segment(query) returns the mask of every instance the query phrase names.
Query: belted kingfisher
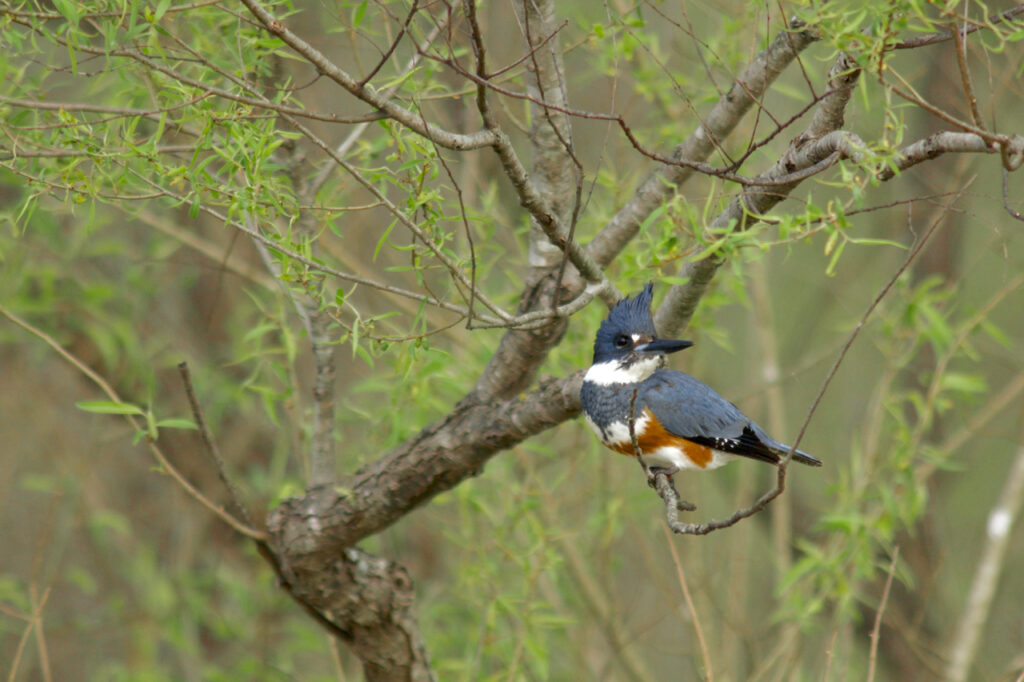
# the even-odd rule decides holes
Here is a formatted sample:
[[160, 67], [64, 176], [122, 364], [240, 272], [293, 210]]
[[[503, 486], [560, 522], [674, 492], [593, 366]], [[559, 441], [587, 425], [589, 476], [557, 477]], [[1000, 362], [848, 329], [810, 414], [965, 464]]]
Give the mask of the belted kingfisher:
[[[690, 347], [692, 341], [657, 339], [650, 308], [654, 285], [648, 284], [641, 292], [616, 304], [600, 327], [595, 340], [593, 364], [586, 373], [580, 394], [586, 421], [606, 446], [622, 454], [635, 455], [629, 426], [631, 410], [637, 443], [645, 467], [667, 469], [670, 474], [680, 470], [717, 468], [740, 456], [775, 464], [790, 451], [789, 447], [775, 440], [736, 407], [705, 384], [682, 372], [664, 369], [665, 355]], [[821, 467], [822, 461], [797, 449], [791, 459], [804, 464]]]

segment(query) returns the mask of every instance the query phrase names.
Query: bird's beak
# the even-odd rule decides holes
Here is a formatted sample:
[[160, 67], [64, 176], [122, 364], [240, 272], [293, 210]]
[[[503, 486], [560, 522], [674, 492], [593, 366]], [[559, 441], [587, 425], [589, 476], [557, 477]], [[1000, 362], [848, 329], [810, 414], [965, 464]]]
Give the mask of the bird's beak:
[[636, 352], [652, 354], [667, 354], [682, 350], [694, 345], [692, 341], [682, 340], [660, 339], [653, 339], [653, 340], [635, 347]]

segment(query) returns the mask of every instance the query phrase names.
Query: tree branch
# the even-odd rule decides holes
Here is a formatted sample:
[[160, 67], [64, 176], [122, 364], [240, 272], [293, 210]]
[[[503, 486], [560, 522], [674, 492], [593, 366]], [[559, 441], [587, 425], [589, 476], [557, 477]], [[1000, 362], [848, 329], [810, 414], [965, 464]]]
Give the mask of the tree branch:
[[[531, 139], [534, 153], [533, 178], [529, 177], [504, 133], [499, 129], [488, 102], [486, 50], [474, 0], [465, 0], [464, 4], [476, 57], [477, 107], [486, 127], [498, 136], [494, 148], [511, 183], [531, 217], [529, 249], [529, 268], [518, 312], [525, 315], [531, 311], [554, 310], [580, 290], [563, 290], [558, 274], [552, 277], [552, 270], [568, 259], [590, 284], [580, 296], [597, 294], [610, 304], [621, 297], [609, 280], [574, 239], [575, 217], [579, 207], [581, 182], [573, 150], [568, 116], [549, 108], [566, 105], [566, 97], [557, 34], [552, 28], [553, 5], [546, 0], [537, 4], [527, 0], [515, 5], [525, 32], [527, 56], [534, 66], [527, 84], [535, 98]], [[536, 371], [552, 347], [562, 339], [568, 322], [564, 319], [554, 319], [532, 331], [511, 331], [504, 336], [474, 388], [477, 399], [506, 398], [524, 391], [532, 382]]]
[[[267, 534], [240, 521], [210, 500], [198, 489], [194, 486], [172, 465], [154, 439], [146, 437], [146, 441], [152, 455], [161, 468], [191, 497], [243, 536], [262, 542], [267, 538]], [[66, 350], [50, 336], [9, 311], [0, 304], [0, 314], [6, 317], [47, 344], [65, 360], [97, 385], [113, 403], [125, 403], [110, 384], [78, 358]], [[137, 433], [149, 431], [139, 422], [134, 413], [126, 412], [121, 415]]]
[[322, 73], [340, 85], [354, 96], [379, 109], [398, 122], [442, 147], [455, 150], [471, 150], [495, 144], [494, 133], [486, 129], [467, 135], [450, 132], [428, 123], [424, 123], [420, 115], [398, 105], [370, 89], [333, 63], [323, 54], [290, 30], [279, 20], [272, 15], [256, 0], [241, 0], [244, 4], [269, 32], [277, 36]]
[[480, 473], [488, 460], [497, 453], [579, 414], [580, 408], [579, 393], [583, 371], [565, 378], [546, 380], [526, 396], [499, 402], [463, 401], [445, 418], [425, 428], [417, 436], [342, 482], [343, 492], [330, 485], [310, 491], [305, 497], [288, 499], [271, 513], [268, 525], [286, 575], [299, 577], [319, 571], [323, 560], [336, 556], [343, 549], [381, 530], [436, 495], [453, 487], [466, 478]]
[[[846, 138], [833, 132], [843, 125], [844, 111], [860, 72], [851, 68], [851, 62], [845, 54], [839, 54], [830, 72], [829, 94], [819, 103], [808, 129], [794, 140], [776, 164], [761, 176], [771, 180], [794, 178], [785, 184], [773, 184], [766, 188], [748, 187], [711, 222], [711, 229], [723, 229], [733, 226], [736, 231], [745, 230], [758, 221], [760, 216], [787, 197], [803, 178], [799, 173], [822, 164], [822, 169], [833, 155], [843, 151]], [[656, 329], [666, 336], [677, 334], [689, 321], [723, 260], [718, 254], [712, 254], [698, 260], [685, 263], [682, 274], [688, 281], [670, 289], [655, 316]]]
[[939, 43], [954, 39], [959, 35], [963, 36], [985, 28], [992, 29], [998, 24], [1009, 20], [1019, 14], [1024, 13], [1024, 5], [1019, 5], [1002, 12], [986, 17], [983, 23], [977, 23], [965, 28], [962, 32], [954, 31], [939, 32], [916, 37], [896, 43], [890, 48], [894, 50], [910, 49]]
[[[730, 134], [753, 105], [760, 102], [770, 85], [798, 54], [816, 39], [815, 34], [805, 30], [803, 22], [794, 19], [787, 30], [780, 33], [772, 42], [737, 79], [726, 95], [717, 102], [703, 123], [683, 142], [672, 151], [672, 158], [700, 161], [707, 158], [718, 143]], [[637, 233], [643, 221], [693, 175], [693, 169], [682, 166], [666, 166], [654, 171], [639, 187], [631, 200], [624, 205], [587, 246], [588, 253], [600, 265], [607, 266]]]

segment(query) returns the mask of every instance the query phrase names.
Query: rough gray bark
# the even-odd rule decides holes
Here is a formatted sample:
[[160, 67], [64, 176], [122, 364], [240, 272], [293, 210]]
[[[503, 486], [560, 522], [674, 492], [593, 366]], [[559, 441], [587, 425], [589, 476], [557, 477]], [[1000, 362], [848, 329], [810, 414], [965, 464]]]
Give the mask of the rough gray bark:
[[[509, 159], [510, 149], [499, 146], [495, 148], [531, 217], [528, 271], [517, 314], [555, 306], [564, 300], [555, 289], [552, 274], [565, 255], [548, 236], [555, 231], [565, 236], [572, 212], [575, 181], [571, 156], [572, 135], [568, 117], [562, 113], [533, 104], [531, 137], [533, 153], [533, 172], [529, 178], [521, 174], [514, 159]], [[512, 330], [506, 333], [476, 385], [476, 396], [481, 399], [505, 398], [520, 393], [532, 384], [537, 369], [547, 356], [549, 349], [560, 341], [567, 327], [567, 319], [557, 319], [538, 329], [525, 331]], [[536, 99], [563, 109], [567, 103], [558, 36], [551, 37], [554, 10], [552, 2], [535, 3], [528, 1], [514, 3], [525, 42], [525, 50], [531, 53], [528, 84], [529, 93]], [[486, 88], [479, 86], [478, 104], [488, 126], [495, 126], [485, 109]], [[471, 20], [477, 40], [477, 58], [483, 72], [483, 42], [478, 24]], [[469, 0], [466, 7], [475, 11], [474, 3]]]
[[332, 487], [313, 488], [305, 497], [288, 499], [271, 512], [268, 525], [282, 559], [282, 571], [301, 580], [316, 573], [322, 560], [337, 555], [341, 550], [386, 527], [416, 507], [468, 477], [480, 474], [488, 459], [497, 453], [577, 415], [580, 409], [578, 395], [583, 373], [579, 372], [567, 378], [546, 380], [527, 395], [498, 402], [463, 401], [445, 418], [427, 427], [414, 438], [344, 481], [344, 493]]
[[[321, 610], [342, 632], [341, 636], [363, 662], [366, 679], [371, 682], [382, 682], [399, 679], [415, 682], [427, 682], [435, 680], [413, 611], [414, 597], [413, 583], [406, 570], [394, 562], [370, 555], [358, 549], [350, 547], [321, 563], [317, 583], [303, 583], [305, 590], [314, 590], [321, 598]], [[308, 604], [312, 596], [303, 594]]]

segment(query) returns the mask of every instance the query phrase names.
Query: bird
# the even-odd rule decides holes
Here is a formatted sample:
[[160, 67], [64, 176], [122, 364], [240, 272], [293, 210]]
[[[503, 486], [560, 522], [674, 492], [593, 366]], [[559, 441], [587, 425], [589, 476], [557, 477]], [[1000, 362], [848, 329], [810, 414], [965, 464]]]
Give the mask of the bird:
[[[654, 283], [648, 283], [642, 291], [617, 303], [600, 326], [595, 338], [593, 363], [585, 374], [580, 394], [585, 420], [606, 447], [623, 454], [638, 457], [650, 473], [662, 471], [670, 476], [679, 471], [716, 469], [735, 459], [747, 458], [777, 465], [790, 451], [790, 447], [772, 438], [757, 424], [710, 387], [688, 374], [664, 368], [667, 355], [693, 346], [691, 341], [658, 338], [650, 311]], [[822, 466], [822, 460], [800, 450], [794, 450], [792, 460], [809, 466]]]

